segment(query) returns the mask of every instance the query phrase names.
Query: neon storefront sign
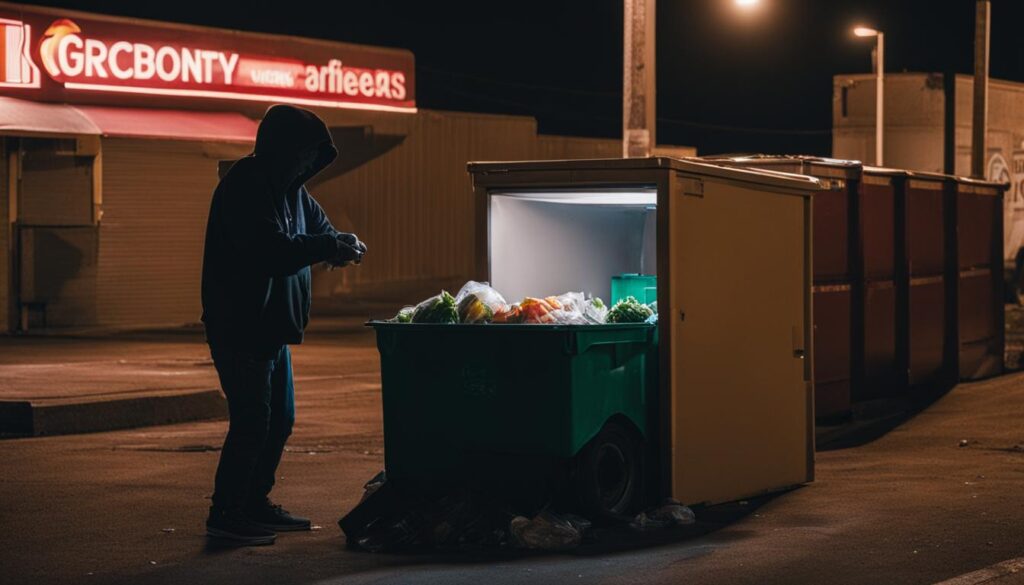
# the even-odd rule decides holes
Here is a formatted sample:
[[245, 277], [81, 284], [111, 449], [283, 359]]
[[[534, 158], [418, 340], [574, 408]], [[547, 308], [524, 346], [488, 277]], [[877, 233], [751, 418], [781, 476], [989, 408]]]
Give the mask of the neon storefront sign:
[[[22, 19], [2, 19], [14, 32], [7, 36], [19, 42], [16, 48], [5, 45], [7, 54], [16, 49], [19, 76], [28, 80], [35, 73], [34, 85], [15, 83], [0, 87], [39, 87], [39, 68], [45, 73], [43, 89], [54, 94], [51, 84], [62, 90], [65, 99], [76, 94], [121, 94], [296, 103], [302, 105], [405, 112], [415, 112], [412, 54], [403, 51], [204, 29], [174, 25], [159, 26], [132, 20], [130, 25], [83, 18], [52, 18], [22, 14]], [[34, 31], [42, 30], [37, 39], [27, 38]]]

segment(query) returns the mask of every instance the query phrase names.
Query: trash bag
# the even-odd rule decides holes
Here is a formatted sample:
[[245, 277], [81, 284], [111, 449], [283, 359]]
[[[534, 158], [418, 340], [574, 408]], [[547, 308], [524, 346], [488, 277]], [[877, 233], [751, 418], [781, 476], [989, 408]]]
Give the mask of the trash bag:
[[[582, 293], [569, 292], [559, 296], [553, 296], [542, 298], [526, 297], [519, 305], [519, 323], [532, 324], [549, 324], [578, 325], [591, 323], [584, 317], [583, 309], [586, 303]], [[495, 322], [513, 322], [503, 315], [501, 320], [495, 319]]]
[[506, 301], [498, 291], [487, 284], [469, 280], [460, 290], [455, 297], [460, 323], [486, 323], [491, 322], [495, 314], [505, 310], [507, 306]]
[[637, 531], [643, 532], [677, 526], [689, 525], [695, 523], [695, 516], [691, 509], [683, 505], [676, 500], [669, 498], [664, 501], [662, 505], [639, 513], [630, 524], [631, 528]]
[[510, 533], [514, 544], [520, 548], [535, 550], [552, 551], [561, 551], [568, 550], [578, 547], [582, 541], [582, 532], [570, 522], [547, 511], [543, 511], [532, 519], [521, 516], [514, 517], [510, 523]]
[[389, 321], [399, 323], [411, 323], [413, 315], [415, 311], [415, 307], [409, 306], [405, 306]]
[[493, 317], [491, 322], [497, 324], [515, 324], [522, 323], [523, 317], [522, 309], [519, 304], [513, 304], [500, 311], [496, 312]]
[[[519, 305], [522, 317], [521, 323], [532, 324], [555, 324], [555, 318], [551, 313], [558, 309], [548, 300], [553, 298], [545, 299], [526, 297]], [[560, 310], [560, 305], [556, 303]]]
[[577, 325], [581, 325], [592, 324], [585, 314], [585, 310], [588, 302], [582, 292], [569, 292], [555, 297], [550, 297], [546, 299], [548, 303], [554, 307], [551, 316], [556, 324]]
[[504, 546], [509, 540], [509, 522], [515, 516], [498, 503], [468, 490], [457, 490], [444, 494], [424, 495], [422, 490], [408, 487], [399, 488], [381, 472], [365, 484], [363, 497], [357, 505], [337, 522], [345, 534], [349, 548], [376, 553], [424, 550], [482, 548]]
[[430, 298], [418, 304], [413, 311], [411, 322], [415, 323], [434, 323], [447, 324], [460, 322], [455, 299], [447, 292], [443, 290], [440, 294]]
[[602, 324], [606, 323], [608, 309], [600, 297], [590, 297], [587, 300], [583, 310], [583, 313], [588, 322], [594, 324]]

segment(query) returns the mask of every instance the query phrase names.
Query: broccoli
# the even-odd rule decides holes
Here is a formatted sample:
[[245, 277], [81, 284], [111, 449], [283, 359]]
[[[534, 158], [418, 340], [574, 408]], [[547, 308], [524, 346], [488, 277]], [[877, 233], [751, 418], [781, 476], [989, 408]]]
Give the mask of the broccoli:
[[630, 296], [621, 300], [612, 307], [608, 313], [606, 320], [609, 323], [640, 323], [644, 322], [654, 314], [651, 308], [639, 302], [636, 298]]

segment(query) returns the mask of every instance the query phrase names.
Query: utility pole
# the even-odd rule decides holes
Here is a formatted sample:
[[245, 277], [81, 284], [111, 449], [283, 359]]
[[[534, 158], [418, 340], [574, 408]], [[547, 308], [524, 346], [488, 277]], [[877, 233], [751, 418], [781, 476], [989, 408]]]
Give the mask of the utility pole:
[[656, 143], [655, 132], [656, 128], [655, 37], [655, 0], [624, 0], [624, 66], [623, 89], [623, 158], [650, 156]]
[[884, 48], [884, 33], [878, 32], [876, 39], [875, 55], [876, 85], [876, 166], [884, 166], [884, 122], [885, 118], [884, 113], [884, 71], [885, 65]]
[[975, 40], [974, 79], [971, 172], [971, 176], [975, 178], [985, 178], [985, 164], [987, 129], [989, 62], [991, 5], [990, 0], [977, 0], [976, 5]]

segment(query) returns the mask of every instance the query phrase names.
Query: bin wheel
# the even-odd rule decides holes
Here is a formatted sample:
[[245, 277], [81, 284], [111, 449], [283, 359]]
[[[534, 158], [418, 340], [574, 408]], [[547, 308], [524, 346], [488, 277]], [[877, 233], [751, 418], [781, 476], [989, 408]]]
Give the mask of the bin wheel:
[[642, 494], [643, 452], [641, 441], [632, 430], [615, 421], [610, 421], [602, 429], [577, 455], [575, 490], [581, 506], [588, 512], [604, 515], [618, 515], [627, 514], [635, 510]]

